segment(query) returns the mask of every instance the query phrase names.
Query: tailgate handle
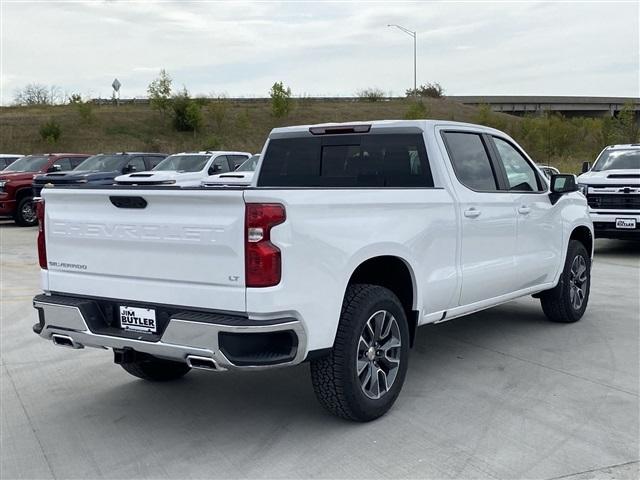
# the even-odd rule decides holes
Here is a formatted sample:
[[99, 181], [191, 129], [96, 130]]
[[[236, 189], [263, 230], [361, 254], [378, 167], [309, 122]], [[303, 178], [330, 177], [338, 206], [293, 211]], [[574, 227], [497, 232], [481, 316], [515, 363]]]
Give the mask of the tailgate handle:
[[143, 209], [147, 207], [147, 202], [144, 198], [137, 196], [109, 196], [110, 200], [112, 204], [118, 208]]

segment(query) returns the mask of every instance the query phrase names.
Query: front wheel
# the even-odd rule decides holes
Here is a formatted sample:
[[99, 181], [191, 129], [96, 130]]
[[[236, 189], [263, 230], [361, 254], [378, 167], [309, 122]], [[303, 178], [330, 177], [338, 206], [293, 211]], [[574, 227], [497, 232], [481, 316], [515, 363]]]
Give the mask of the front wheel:
[[391, 408], [401, 390], [407, 370], [409, 350], [409, 329], [404, 309], [394, 293], [380, 286], [364, 284], [355, 284], [348, 287], [343, 303], [341, 315], [333, 349], [329, 355], [311, 362], [311, 376], [315, 394], [321, 404], [330, 412], [342, 418], [357, 421], [370, 421], [383, 415]]
[[586, 309], [589, 297], [591, 265], [590, 256], [583, 244], [575, 240], [570, 240], [564, 267], [557, 286], [550, 290], [543, 292], [540, 296], [541, 303], [544, 313], [551, 321], [565, 323], [577, 322], [582, 317]]
[[20, 226], [30, 227], [31, 226], [35, 226], [37, 223], [37, 218], [35, 206], [34, 202], [32, 197], [24, 197], [18, 201], [16, 210], [14, 218], [16, 223]]
[[134, 361], [120, 364], [125, 371], [134, 376], [149, 381], [168, 381], [175, 380], [184, 376], [190, 371], [190, 367], [185, 363], [161, 359], [148, 355], [146, 355]]

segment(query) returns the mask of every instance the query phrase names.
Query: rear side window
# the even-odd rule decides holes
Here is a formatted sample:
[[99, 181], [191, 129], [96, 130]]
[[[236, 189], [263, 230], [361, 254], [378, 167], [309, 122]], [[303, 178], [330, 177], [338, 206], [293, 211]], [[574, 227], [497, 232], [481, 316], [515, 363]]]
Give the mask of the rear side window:
[[281, 139], [273, 139], [269, 142], [261, 168], [258, 186], [305, 187], [432, 187], [433, 183], [423, 140], [421, 134], [372, 134], [368, 135], [343, 135]]
[[54, 161], [53, 165], [59, 165], [61, 171], [67, 171], [73, 169], [72, 165], [71, 160], [70, 158], [61, 158]]
[[457, 132], [444, 132], [443, 137], [458, 180], [464, 185], [469, 188], [476, 191], [494, 191], [498, 190], [496, 179], [485, 145], [480, 135], [475, 133]]

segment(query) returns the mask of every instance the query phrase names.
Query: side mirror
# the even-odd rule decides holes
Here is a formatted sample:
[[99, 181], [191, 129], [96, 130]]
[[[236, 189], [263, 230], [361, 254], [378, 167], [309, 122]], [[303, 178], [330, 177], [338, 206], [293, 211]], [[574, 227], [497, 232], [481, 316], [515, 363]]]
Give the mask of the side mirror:
[[572, 174], [557, 174], [551, 176], [550, 185], [550, 191], [551, 189], [550, 197], [551, 203], [554, 204], [558, 201], [561, 196], [567, 193], [578, 191], [579, 189], [577, 182], [576, 176]]
[[551, 176], [551, 192], [557, 194], [563, 194], [578, 191], [578, 187], [577, 183], [576, 176], [572, 174], [557, 174]]
[[582, 173], [585, 173], [589, 171], [590, 169], [590, 163], [586, 161], [582, 163]]
[[122, 173], [125, 174], [132, 173], [136, 171], [137, 170], [135, 166], [133, 165], [128, 165], [123, 168]]
[[47, 171], [49, 173], [54, 172], [58, 172], [62, 171], [62, 169], [61, 165], [57, 164], [53, 164]]

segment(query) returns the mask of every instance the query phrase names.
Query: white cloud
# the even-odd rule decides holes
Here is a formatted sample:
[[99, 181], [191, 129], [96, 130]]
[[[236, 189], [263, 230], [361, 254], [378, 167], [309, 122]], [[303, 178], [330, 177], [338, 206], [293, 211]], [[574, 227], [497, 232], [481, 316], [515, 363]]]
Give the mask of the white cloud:
[[418, 82], [439, 81], [449, 94], [530, 94], [639, 96], [639, 3], [481, 2], [258, 2], [87, 1], [78, 3], [46, 2], [1, 3], [2, 103], [10, 103], [14, 89], [30, 82], [59, 85], [65, 90], [108, 96], [114, 76], [122, 80], [122, 96], [140, 96], [161, 67], [171, 73], [176, 86], [186, 85], [193, 93], [225, 92], [233, 96], [266, 95], [272, 82], [282, 79], [299, 94], [351, 95], [358, 89], [375, 85], [400, 95], [413, 82], [411, 38], [385, 25], [394, 22], [418, 31]]

